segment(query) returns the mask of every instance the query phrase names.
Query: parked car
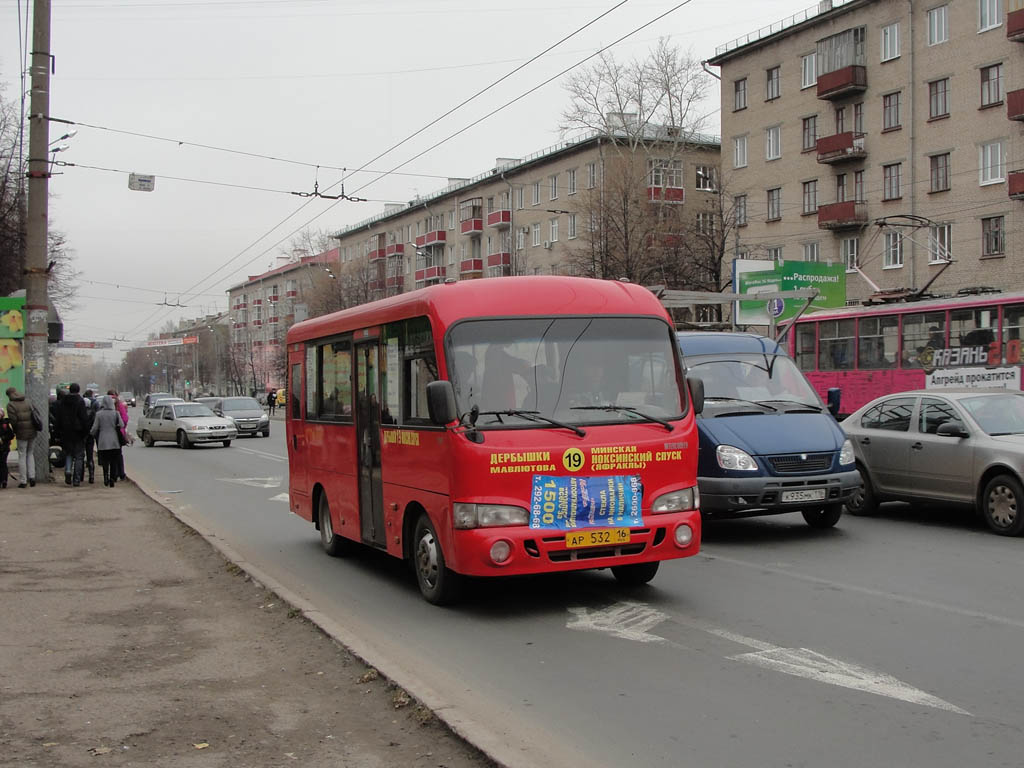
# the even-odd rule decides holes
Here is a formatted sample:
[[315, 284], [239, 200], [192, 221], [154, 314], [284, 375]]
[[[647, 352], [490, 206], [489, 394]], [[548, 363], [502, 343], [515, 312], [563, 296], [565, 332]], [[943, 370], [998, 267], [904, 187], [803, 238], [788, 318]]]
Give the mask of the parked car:
[[863, 491], [848, 502], [848, 512], [865, 515], [875, 510], [878, 503], [889, 500], [946, 502], [969, 505], [978, 510], [991, 530], [1000, 535], [1020, 535], [1024, 530], [1024, 490], [1021, 471], [1024, 466], [1024, 393], [1014, 390], [920, 390], [900, 392], [872, 400], [841, 423], [854, 444], [857, 463], [864, 481]]
[[218, 416], [210, 409], [201, 403], [171, 402], [163, 400], [158, 402], [137, 421], [136, 432], [146, 447], [152, 447], [157, 441], [174, 441], [182, 448], [189, 448], [197, 443], [220, 442], [226, 447], [230, 446], [231, 440], [237, 436], [237, 431], [232, 420]]
[[123, 402], [127, 405], [131, 407], [136, 407], [136, 397], [134, 393], [129, 391], [125, 391], [120, 393], [120, 397]]
[[703, 516], [710, 518], [736, 518], [800, 512], [808, 524], [819, 529], [834, 526], [841, 517], [843, 505], [862, 484], [854, 463], [854, 448], [833, 417], [839, 406], [838, 391], [832, 397], [828, 410], [794, 362], [777, 342], [754, 334], [717, 332], [682, 332], [677, 335], [687, 379], [698, 403], [703, 393], [703, 406], [697, 420], [699, 437], [698, 482]]
[[221, 397], [218, 402], [212, 406], [215, 413], [232, 420], [236, 427], [239, 435], [249, 434], [254, 436], [259, 433], [266, 437], [270, 437], [270, 420], [263, 408], [254, 397]]

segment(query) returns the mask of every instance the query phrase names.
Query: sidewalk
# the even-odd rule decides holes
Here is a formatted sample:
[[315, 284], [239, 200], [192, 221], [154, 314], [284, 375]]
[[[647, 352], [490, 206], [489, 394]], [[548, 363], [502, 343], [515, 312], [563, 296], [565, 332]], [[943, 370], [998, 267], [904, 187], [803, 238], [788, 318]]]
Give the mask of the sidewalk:
[[449, 733], [430, 713], [366, 667], [280, 599], [246, 577], [202, 539], [128, 481], [110, 490], [99, 484], [74, 489], [57, 482], [19, 490], [12, 481], [0, 494], [0, 593], [4, 598], [0, 629], [0, 764], [16, 766], [132, 766], [268, 768], [282, 766], [445, 766], [452, 768], [492, 765], [487, 759]]

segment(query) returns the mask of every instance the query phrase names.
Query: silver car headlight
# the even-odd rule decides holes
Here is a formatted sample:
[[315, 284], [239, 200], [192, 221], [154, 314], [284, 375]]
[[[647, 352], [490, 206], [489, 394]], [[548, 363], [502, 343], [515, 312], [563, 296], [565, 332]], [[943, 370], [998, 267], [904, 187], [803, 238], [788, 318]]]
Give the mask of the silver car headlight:
[[718, 463], [721, 468], [729, 470], [748, 471], [754, 471], [758, 470], [758, 466], [756, 462], [750, 454], [736, 447], [728, 445], [719, 445], [716, 450], [716, 454]]
[[199, 431], [206, 430], [209, 428], [204, 425], [193, 425], [188, 428], [189, 431]]
[[268, 423], [269, 421], [269, 416], [265, 414], [260, 417], [260, 423]]
[[493, 527], [523, 525], [527, 525], [529, 520], [529, 513], [525, 508], [509, 505], [454, 503], [453, 508], [453, 524], [456, 529], [470, 529], [480, 527]]
[[700, 503], [699, 490], [696, 486], [675, 491], [657, 497], [652, 504], [652, 513], [663, 513], [692, 510], [698, 508]]
[[842, 446], [839, 457], [839, 461], [840, 465], [850, 465], [855, 463], [855, 454], [852, 440], [846, 439]]

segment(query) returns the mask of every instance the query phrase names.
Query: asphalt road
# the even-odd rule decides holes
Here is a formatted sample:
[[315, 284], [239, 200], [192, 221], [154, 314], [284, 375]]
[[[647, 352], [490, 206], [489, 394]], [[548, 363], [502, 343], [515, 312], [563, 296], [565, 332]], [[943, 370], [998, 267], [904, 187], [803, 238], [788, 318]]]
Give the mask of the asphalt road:
[[183, 451], [171, 445], [126, 450], [128, 473], [173, 506], [202, 521], [237, 551], [470, 713], [533, 765], [800, 766], [1024, 766], [1024, 667], [1016, 660], [1024, 644], [1024, 594], [1020, 580], [1024, 541], [991, 535], [966, 512], [888, 505], [874, 518], [844, 517], [833, 531], [813, 531], [797, 515], [722, 523], [707, 528], [701, 556], [665, 564], [650, 587], [621, 589], [607, 572], [476, 582], [462, 606], [439, 610], [421, 599], [410, 572], [395, 560], [367, 551], [343, 561], [325, 556], [313, 527], [288, 512], [284, 425], [275, 421], [273, 436]]

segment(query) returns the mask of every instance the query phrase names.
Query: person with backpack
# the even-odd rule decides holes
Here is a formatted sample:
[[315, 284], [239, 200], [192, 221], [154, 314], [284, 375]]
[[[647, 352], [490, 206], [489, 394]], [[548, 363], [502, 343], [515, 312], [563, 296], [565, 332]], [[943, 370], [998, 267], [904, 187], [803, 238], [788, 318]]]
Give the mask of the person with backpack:
[[26, 484], [34, 487], [36, 483], [35, 461], [33, 451], [33, 443], [38, 433], [37, 423], [40, 418], [33, 413], [32, 407], [26, 400], [25, 396], [12, 386], [5, 390], [9, 400], [7, 411], [7, 415], [15, 434], [18, 444], [19, 488], [25, 488]]

